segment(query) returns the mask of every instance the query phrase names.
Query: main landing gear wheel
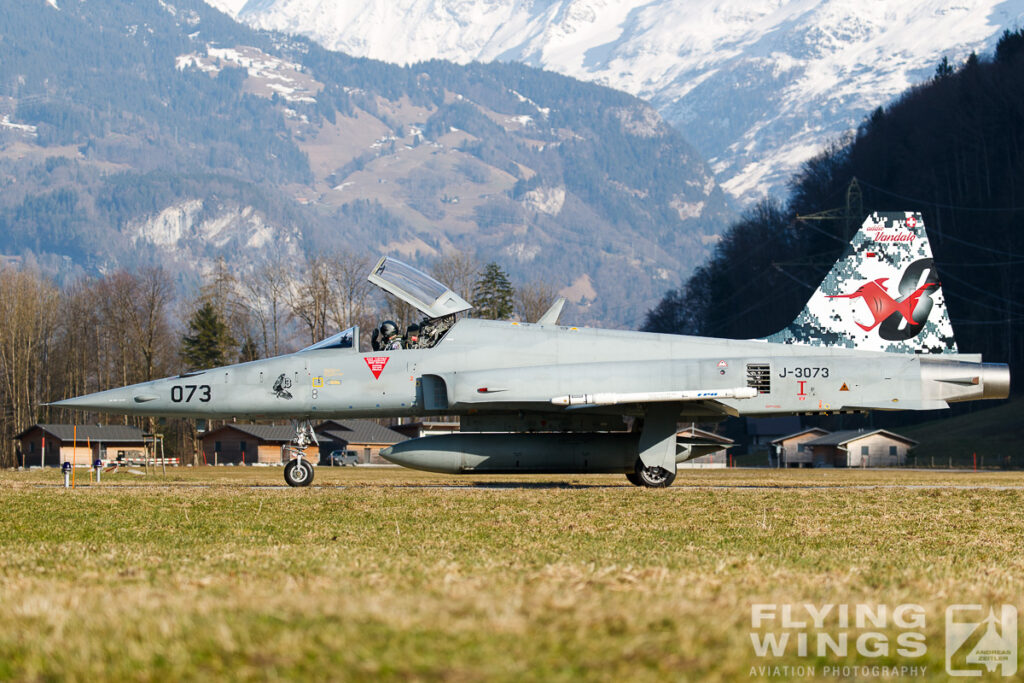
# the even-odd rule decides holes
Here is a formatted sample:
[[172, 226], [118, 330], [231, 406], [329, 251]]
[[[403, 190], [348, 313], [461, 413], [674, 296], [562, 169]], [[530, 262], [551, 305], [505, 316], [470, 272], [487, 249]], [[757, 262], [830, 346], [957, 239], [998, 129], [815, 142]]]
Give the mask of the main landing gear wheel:
[[285, 482], [290, 486], [295, 487], [309, 486], [312, 482], [314, 478], [314, 470], [311, 464], [305, 460], [293, 459], [285, 466], [284, 473]]
[[[662, 488], [670, 486], [676, 477], [676, 473], [672, 472], [660, 467], [647, 467], [643, 464], [642, 460], [638, 458], [636, 463], [634, 475], [639, 483], [636, 485], [641, 485], [650, 488]], [[631, 482], [636, 483], [632, 478], [629, 478]]]

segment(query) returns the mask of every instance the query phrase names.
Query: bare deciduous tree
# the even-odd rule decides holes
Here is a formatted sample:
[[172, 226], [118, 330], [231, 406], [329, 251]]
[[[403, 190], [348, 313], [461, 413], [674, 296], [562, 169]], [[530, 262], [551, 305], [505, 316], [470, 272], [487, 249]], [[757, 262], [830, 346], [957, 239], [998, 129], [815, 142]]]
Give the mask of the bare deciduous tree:
[[124, 302], [127, 308], [128, 334], [142, 358], [141, 376], [134, 381], [148, 381], [165, 374], [171, 361], [172, 337], [167, 318], [167, 311], [173, 299], [173, 290], [168, 273], [158, 266], [144, 268], [135, 275], [132, 300]]
[[340, 330], [355, 325], [362, 327], [373, 324], [375, 313], [371, 304], [372, 286], [367, 279], [367, 275], [374, 264], [366, 256], [358, 256], [350, 252], [337, 252], [329, 258], [330, 268], [330, 282], [332, 297], [329, 306], [329, 319]]
[[322, 257], [315, 257], [309, 260], [304, 272], [304, 277], [299, 281], [289, 297], [289, 304], [293, 315], [304, 324], [309, 334], [310, 344], [315, 343], [326, 336], [326, 326], [332, 294], [331, 286], [330, 267], [328, 260]]
[[545, 282], [535, 282], [515, 287], [515, 311], [521, 321], [535, 322], [548, 310], [558, 297], [556, 290]]
[[52, 284], [36, 273], [6, 269], [0, 272], [0, 405], [5, 406], [0, 418], [4, 438], [0, 444], [0, 466], [16, 465], [14, 444], [11, 439], [16, 432], [34, 422], [39, 402], [40, 378], [48, 362], [49, 345], [54, 335], [59, 307], [59, 292]]
[[288, 265], [280, 259], [266, 261], [252, 277], [242, 279], [240, 283], [240, 300], [258, 325], [264, 356], [276, 356], [282, 353], [284, 328], [288, 317], [288, 303], [293, 284], [288, 272]]
[[451, 251], [444, 255], [434, 263], [431, 269], [431, 273], [434, 278], [451, 288], [454, 292], [468, 301], [470, 301], [476, 284], [481, 274], [482, 266], [476, 258], [467, 253], [459, 251]]

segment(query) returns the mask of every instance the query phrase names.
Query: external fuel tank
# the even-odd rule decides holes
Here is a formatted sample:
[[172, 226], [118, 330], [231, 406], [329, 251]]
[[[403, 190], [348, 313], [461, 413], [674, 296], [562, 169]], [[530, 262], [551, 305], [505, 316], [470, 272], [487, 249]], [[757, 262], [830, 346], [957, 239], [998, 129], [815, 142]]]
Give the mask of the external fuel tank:
[[622, 473], [633, 472], [638, 455], [639, 433], [460, 433], [450, 435], [432, 436], [409, 440], [381, 450], [380, 455], [393, 463], [411, 468], [441, 473]]

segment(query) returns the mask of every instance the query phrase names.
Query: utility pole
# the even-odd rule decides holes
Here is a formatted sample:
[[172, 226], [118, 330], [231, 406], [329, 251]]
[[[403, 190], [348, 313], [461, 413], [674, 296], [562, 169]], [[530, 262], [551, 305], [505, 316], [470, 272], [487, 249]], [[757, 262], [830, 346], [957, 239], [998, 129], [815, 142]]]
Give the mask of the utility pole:
[[854, 234], [859, 228], [864, 215], [861, 189], [855, 176], [853, 177], [847, 188], [846, 195], [846, 202], [844, 220], [844, 232], [843, 237], [846, 242], [851, 241]]

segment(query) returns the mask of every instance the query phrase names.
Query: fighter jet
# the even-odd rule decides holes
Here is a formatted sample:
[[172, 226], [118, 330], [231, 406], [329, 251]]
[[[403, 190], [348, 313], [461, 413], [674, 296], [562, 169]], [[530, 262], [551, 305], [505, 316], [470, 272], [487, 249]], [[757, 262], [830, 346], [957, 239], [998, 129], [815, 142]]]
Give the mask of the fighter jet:
[[482, 320], [464, 316], [472, 307], [448, 287], [403, 262], [384, 256], [367, 279], [421, 311], [425, 321], [402, 341], [396, 336], [374, 341], [375, 350], [360, 349], [358, 328], [349, 328], [294, 354], [195, 372], [56, 402], [57, 406], [104, 413], [201, 418], [290, 418], [297, 428], [283, 476], [290, 486], [310, 485], [315, 471], [303, 454], [314, 439], [311, 420], [459, 415], [461, 433], [412, 439], [383, 450], [380, 455], [399, 465], [441, 473], [623, 473], [635, 486], [664, 487], [674, 482], [677, 464], [714, 450], [716, 445], [677, 438], [678, 423], [717, 420], [726, 417], [943, 409], [955, 402], [1008, 397], [1010, 378], [1008, 366], [958, 352], [921, 214], [900, 212], [871, 214], [794, 322], [766, 339], [736, 340], [577, 327], [557, 324], [562, 300], [536, 322]]

